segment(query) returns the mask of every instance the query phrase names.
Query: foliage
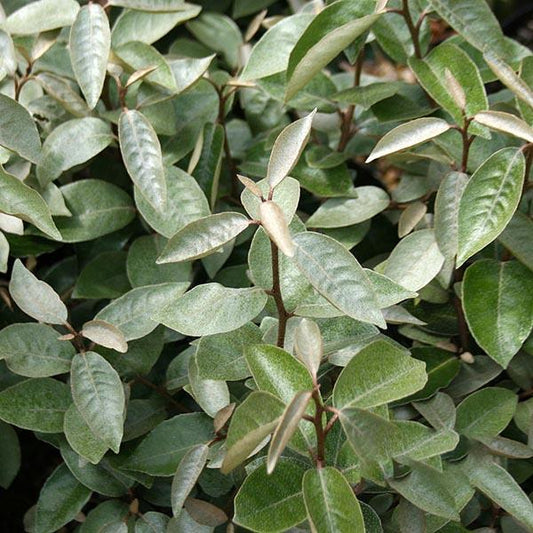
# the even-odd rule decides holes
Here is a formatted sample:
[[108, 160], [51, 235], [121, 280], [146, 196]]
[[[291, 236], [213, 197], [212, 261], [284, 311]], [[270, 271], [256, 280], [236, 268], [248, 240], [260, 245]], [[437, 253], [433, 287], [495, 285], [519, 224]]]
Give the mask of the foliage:
[[23, 522], [26, 532], [45, 533], [66, 529], [87, 532], [315, 531], [321, 533], [532, 531], [533, 389], [533, 255], [531, 165], [533, 158], [533, 54], [504, 35], [486, 0], [340, 0], [325, 2], [257, 0], [112, 0], [85, 4], [70, 0], [6, 0], [0, 10], [0, 326], [0, 485], [7, 489], [30, 458], [22, 446], [32, 431], [47, 459], [38, 466], [48, 476]]

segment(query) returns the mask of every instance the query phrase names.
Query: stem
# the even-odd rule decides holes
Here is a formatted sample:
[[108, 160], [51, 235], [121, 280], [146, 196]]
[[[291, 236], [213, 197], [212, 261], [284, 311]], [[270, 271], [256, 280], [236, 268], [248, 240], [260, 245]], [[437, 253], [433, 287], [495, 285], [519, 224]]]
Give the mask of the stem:
[[533, 144], [529, 143], [525, 148], [524, 151], [526, 159], [525, 174], [523, 189], [522, 194], [525, 194], [529, 187], [529, 177], [533, 164]]
[[316, 462], [317, 468], [323, 468], [325, 465], [325, 444], [326, 432], [324, 426], [323, 428], [322, 420], [324, 409], [320, 396], [318, 384], [316, 385], [313, 391], [313, 399], [315, 403], [316, 409], [314, 421], [317, 439]]
[[278, 327], [277, 346], [283, 348], [285, 339], [286, 329], [288, 318], [290, 318], [291, 314], [287, 312], [282, 299], [280, 282], [279, 263], [279, 250], [275, 243], [271, 240], [272, 268], [273, 285], [270, 293], [274, 298], [278, 313]]
[[182, 404], [174, 399], [172, 395], [170, 395], [166, 389], [153, 383], [147, 379], [140, 375], [137, 375], [134, 380], [152, 389], [174, 406], [184, 412], [189, 412], [190, 410]]
[[421, 15], [416, 25], [414, 24], [409, 8], [409, 4], [408, 0], [402, 0], [402, 14], [410, 32], [414, 48], [415, 57], [418, 59], [422, 59], [422, 55], [419, 40], [419, 32], [422, 21], [424, 17]]
[[463, 145], [463, 149], [461, 167], [461, 172], [466, 172], [468, 167], [468, 161], [470, 148], [472, 143], [474, 139], [474, 135], [470, 136], [468, 134], [468, 130], [471, 120], [472, 119], [466, 119], [465, 122], [464, 127], [460, 129], [462, 137]]
[[[462, 303], [460, 299], [454, 294], [453, 303], [455, 308], [458, 320], [459, 335], [460, 341], [460, 349], [459, 353], [469, 351], [470, 340], [468, 327], [466, 321], [464, 313], [462, 307]], [[454, 277], [456, 283], [462, 281], [463, 275], [463, 270], [464, 269], [460, 268], [455, 270]]]

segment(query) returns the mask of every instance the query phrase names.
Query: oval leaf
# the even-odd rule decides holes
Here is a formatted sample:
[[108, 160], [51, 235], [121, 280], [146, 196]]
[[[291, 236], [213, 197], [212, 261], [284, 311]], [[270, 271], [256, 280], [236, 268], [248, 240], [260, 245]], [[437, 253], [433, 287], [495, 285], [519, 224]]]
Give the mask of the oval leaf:
[[123, 334], [120, 330], [111, 324], [101, 320], [91, 320], [83, 325], [81, 333], [84, 337], [100, 345], [117, 351], [121, 353], [126, 353], [128, 349], [128, 346]]
[[268, 235], [278, 248], [288, 257], [294, 257], [294, 244], [284, 215], [279, 206], [274, 201], [265, 201], [260, 204], [261, 223]]

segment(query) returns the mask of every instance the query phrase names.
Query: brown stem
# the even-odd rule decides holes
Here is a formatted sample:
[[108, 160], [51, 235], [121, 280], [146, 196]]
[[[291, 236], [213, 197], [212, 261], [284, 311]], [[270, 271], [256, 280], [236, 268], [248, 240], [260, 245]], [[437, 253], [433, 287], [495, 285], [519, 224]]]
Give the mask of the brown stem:
[[411, 13], [409, 9], [409, 4], [408, 0], [402, 0], [402, 13], [405, 21], [408, 27], [410, 33], [414, 48], [415, 57], [422, 60], [422, 56], [419, 39], [419, 32], [422, 21], [419, 19], [418, 23], [415, 25], [412, 18]]
[[470, 118], [465, 121], [464, 127], [460, 129], [460, 131], [462, 138], [463, 147], [461, 167], [461, 172], [467, 172], [469, 154], [471, 145], [474, 139], [474, 135], [470, 136], [468, 134], [468, 130], [471, 120]]
[[147, 379], [140, 375], [137, 375], [134, 380], [152, 389], [174, 406], [182, 411], [189, 412], [190, 410], [185, 406], [181, 403], [174, 399], [172, 395], [170, 395], [166, 389], [160, 386], [153, 383]]
[[285, 338], [287, 322], [291, 315], [287, 311], [284, 305], [281, 293], [279, 263], [279, 251], [277, 245], [271, 240], [272, 268], [273, 285], [270, 293], [273, 297], [278, 311], [278, 325], [277, 346], [283, 349]]
[[316, 432], [317, 440], [316, 458], [315, 459], [317, 468], [323, 468], [325, 465], [325, 444], [326, 432], [322, 422], [324, 407], [320, 396], [319, 387], [315, 386], [313, 393], [313, 399], [316, 407], [315, 411], [314, 423]]

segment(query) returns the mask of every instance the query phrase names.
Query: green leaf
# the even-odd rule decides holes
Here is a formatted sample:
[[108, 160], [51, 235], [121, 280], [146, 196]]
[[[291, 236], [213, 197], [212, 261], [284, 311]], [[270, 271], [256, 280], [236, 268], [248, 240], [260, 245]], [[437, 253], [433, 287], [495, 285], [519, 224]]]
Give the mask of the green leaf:
[[226, 440], [227, 451], [220, 470], [224, 474], [228, 473], [244, 461], [255, 451], [266, 445], [265, 438], [274, 431], [285, 407], [282, 401], [268, 391], [253, 391], [236, 409], [231, 419]]
[[179, 11], [187, 7], [184, 0], [110, 0], [109, 5], [127, 8], [134, 10], [138, 10], [150, 12], [152, 11], [157, 12], [166, 12]]
[[368, 163], [382, 157], [413, 147], [430, 140], [448, 131], [451, 127], [445, 120], [437, 118], [417, 118], [412, 121], [398, 126], [386, 134], [379, 141], [365, 162]]
[[76, 351], [70, 342], [58, 340], [59, 334], [55, 329], [43, 324], [27, 323], [23, 324], [11, 324], [0, 331], [0, 358], [4, 358], [9, 369], [19, 375], [30, 377], [46, 377], [69, 372], [72, 359]]
[[49, 476], [42, 488], [37, 503], [35, 514], [34, 530], [38, 533], [52, 533], [59, 530], [65, 525], [75, 519], [78, 514], [88, 501], [91, 496], [91, 491], [77, 480], [70, 472], [65, 464], [62, 464]]
[[[104, 533], [110, 529], [115, 528], [114, 533], [127, 533], [127, 527], [125, 521], [129, 515], [128, 505], [126, 503], [116, 499], [107, 500], [99, 504], [88, 512], [83, 523], [80, 526], [80, 533]], [[121, 528], [121, 524], [124, 526], [125, 530]]]
[[423, 388], [427, 381], [427, 377], [424, 363], [407, 355], [404, 350], [400, 349], [385, 341], [376, 341], [362, 349], [348, 364], [339, 376], [335, 386], [333, 397], [335, 407], [342, 409], [349, 407], [357, 407], [366, 409], [385, 404], [412, 394]]
[[208, 216], [210, 212], [208, 203], [203, 192], [194, 178], [177, 167], [165, 167], [167, 196], [167, 207], [163, 212], [155, 210], [142, 195], [139, 189], [135, 186], [135, 202], [142, 216], [153, 229], [165, 237], [170, 238], [187, 225], [196, 220]]
[[138, 399], [130, 400], [128, 404], [127, 416], [125, 422], [123, 443], [144, 435], [156, 427], [160, 423], [166, 419], [167, 415], [165, 407], [165, 402], [162, 397], [153, 396], [146, 399]]
[[215, 57], [215, 55], [210, 55], [210, 56], [199, 58], [191, 58], [169, 59], [167, 62], [171, 69], [175, 80], [177, 93], [181, 93], [194, 84], [208, 69]]
[[274, 3], [274, 0], [235, 0], [232, 14], [234, 18], [240, 18], [252, 14], [265, 8]]
[[161, 423], [145, 437], [122, 466], [127, 469], [146, 473], [150, 475], [168, 477], [174, 475], [181, 460], [188, 451], [195, 446], [206, 443], [213, 438], [212, 419], [201, 413], [193, 413], [175, 416]]
[[64, 414], [71, 403], [70, 393], [67, 385], [51, 378], [36, 378], [23, 381], [4, 389], [0, 394], [0, 418], [6, 422], [22, 428], [45, 433], [58, 433], [62, 431]]
[[287, 82], [286, 100], [290, 99], [301, 89], [323, 68], [354, 41], [365, 34], [379, 17], [381, 13], [374, 13], [376, 6], [375, 0], [367, 0], [355, 4], [349, 0], [341, 0], [324, 8], [313, 20], [301, 36], [291, 52], [287, 72]]
[[207, 283], [193, 288], [175, 302], [162, 308], [154, 314], [154, 319], [175, 330], [187, 336], [199, 336], [216, 334], [234, 330], [242, 326], [257, 316], [263, 310], [268, 297], [262, 289], [254, 288], [237, 289], [224, 287], [217, 283]]
[[295, 331], [294, 336], [294, 349], [295, 355], [306, 367], [313, 377], [317, 375], [323, 356], [323, 340], [321, 335], [319, 326], [314, 321], [304, 318], [300, 322]]
[[19, 471], [21, 464], [21, 454], [19, 442], [16, 431], [11, 426], [0, 421], [0, 487], [7, 489], [11, 484]]
[[268, 453], [267, 462], [267, 473], [270, 474], [274, 471], [276, 465], [283, 451], [298, 428], [300, 421], [304, 415], [313, 393], [312, 391], [299, 391], [294, 397], [292, 401], [288, 404], [273, 434]]
[[360, 506], [348, 482], [336, 468], [330, 467], [308, 470], [305, 474], [303, 480], [303, 492], [308, 518], [314, 531], [318, 533], [365, 533], [365, 527]]
[[83, 354], [79, 354], [74, 357], [71, 370], [71, 383], [72, 395], [77, 408], [93, 433], [114, 451], [118, 453], [122, 439], [123, 431], [125, 403], [124, 390], [119, 376], [110, 364], [101, 356], [94, 352], [87, 352]]
[[111, 34], [107, 15], [100, 4], [90, 4], [81, 8], [71, 28], [69, 42], [69, 48], [72, 66], [74, 72], [79, 85], [90, 109], [95, 107], [100, 97], [105, 79], [108, 59], [111, 42]]
[[249, 226], [250, 222], [246, 216], [236, 212], [224, 212], [195, 220], [180, 230], [170, 239], [162, 253], [157, 260], [157, 264], [185, 261], [189, 261], [207, 256], [235, 238]]
[[510, 390], [496, 387], [487, 387], [472, 394], [462, 401], [457, 408], [457, 413], [456, 428], [458, 432], [468, 437], [475, 439], [480, 439], [494, 437], [501, 433], [513, 418], [516, 408], [518, 400], [517, 395]]
[[401, 86], [401, 82], [377, 82], [363, 86], [353, 87], [339, 92], [333, 96], [334, 100], [345, 104], [358, 105], [365, 109], [368, 109], [375, 104], [397, 94]]
[[241, 487], [235, 499], [235, 508], [234, 523], [255, 532], [276, 532], [285, 531], [305, 520], [306, 514], [302, 491], [302, 480], [305, 470], [301, 464], [281, 459], [276, 470], [270, 476], [266, 472], [266, 465], [261, 465], [248, 476]]
[[310, 136], [313, 120], [316, 110], [314, 110], [305, 117], [294, 122], [285, 127], [276, 139], [270, 157], [267, 170], [267, 179], [272, 190], [283, 181], [283, 179], [287, 177], [298, 161]]
[[185, 501], [194, 487], [206, 463], [209, 450], [209, 447], [205, 444], [200, 444], [193, 447], [185, 454], [180, 462], [172, 481], [171, 495], [172, 511], [174, 516], [179, 516]]
[[67, 410], [64, 417], [64, 425], [63, 430], [68, 443], [75, 452], [93, 464], [98, 464], [108, 450], [108, 446], [101, 440], [95, 436], [79, 412], [75, 404], [71, 404]]
[[516, 261], [500, 263], [490, 260], [477, 261], [466, 270], [462, 287], [462, 300], [465, 317], [471, 332], [478, 343], [492, 359], [505, 368], [531, 332], [533, 312], [530, 299], [524, 298], [533, 288], [533, 275], [531, 271]]
[[26, 109], [13, 99], [0, 93], [0, 145], [15, 152], [25, 159], [35, 163], [39, 160], [41, 147], [40, 137], [37, 128], [33, 119]]
[[513, 217], [504, 230], [500, 235], [498, 239], [519, 261], [533, 271], [533, 221], [526, 215], [519, 211], [516, 211]]
[[80, 8], [78, 3], [74, 0], [39, 0], [25, 5], [9, 15], [3, 24], [3, 28], [8, 32], [12, 34], [23, 35], [29, 35], [48, 31], [72, 25]]
[[91, 320], [83, 325], [81, 333], [84, 337], [100, 345], [117, 351], [121, 353], [126, 353], [128, 350], [128, 346], [123, 334], [120, 330], [111, 324], [101, 320]]
[[294, 244], [291, 237], [287, 222], [283, 213], [280, 208], [275, 202], [268, 200], [260, 204], [261, 223], [264, 229], [267, 233], [274, 244], [288, 257], [294, 257]]
[[63, 324], [67, 321], [68, 313], [66, 306], [61, 300], [58, 294], [46, 283], [40, 280], [26, 268], [18, 258], [14, 264], [9, 288], [11, 296], [20, 309], [33, 318], [38, 321], [53, 324]]
[[258, 326], [250, 322], [231, 332], [204, 336], [199, 341], [196, 353], [196, 361], [200, 376], [207, 379], [236, 381], [249, 377], [250, 373], [244, 357], [244, 348], [248, 345], [261, 343], [262, 334]]
[[450, 396], [439, 391], [435, 396], [428, 400], [413, 403], [413, 407], [436, 429], [454, 429], [456, 418], [456, 411], [454, 403]]
[[43, 144], [42, 155], [37, 166], [37, 175], [40, 185], [43, 187], [60, 176], [63, 172], [88, 161], [106, 148], [114, 140], [109, 124], [101, 119], [89, 117], [79, 119], [74, 119], [63, 123], [51, 132]]
[[104, 307], [94, 318], [107, 322], [118, 328], [124, 335], [126, 341], [138, 339], [148, 334], [157, 327], [157, 323], [152, 317], [155, 313], [176, 301], [187, 289], [189, 283], [163, 283], [163, 284], [147, 286], [133, 289]]
[[410, 291], [417, 291], [427, 285], [439, 272], [444, 262], [444, 258], [441, 253], [437, 244], [434, 231], [430, 229], [425, 229], [414, 232], [403, 238], [394, 249], [386, 262], [383, 274]]
[[525, 170], [525, 161], [522, 151], [515, 148], [505, 148], [495, 153], [484, 162], [476, 171], [469, 181], [460, 200], [459, 209], [458, 238], [458, 249], [457, 263], [460, 267], [465, 261], [481, 250], [501, 233], [511, 218], [518, 205], [523, 185]]
[[389, 196], [383, 189], [373, 186], [362, 186], [354, 189], [355, 198], [334, 198], [326, 200], [313, 214], [306, 222], [306, 227], [327, 228], [333, 228], [349, 226], [360, 223], [373, 217], [387, 208], [390, 202]]
[[[42, 196], [36, 191], [23, 183], [15, 177], [5, 172], [0, 168], [0, 211], [7, 214], [14, 215], [33, 224], [42, 231], [55, 240], [60, 240], [61, 236], [52, 219], [49, 208]], [[0, 106], [1, 104], [1, 94], [0, 96]], [[0, 125], [0, 132], [2, 128]]]
[[306, 13], [299, 13], [283, 19], [269, 29], [259, 40], [254, 46], [244, 68], [240, 78], [243, 80], [254, 80], [261, 79], [284, 71], [288, 68], [290, 54], [302, 34], [313, 19], [313, 15]]
[[294, 238], [296, 248], [294, 260], [297, 266], [317, 291], [336, 307], [354, 319], [375, 324], [383, 328], [387, 327], [380, 311], [376, 296], [370, 283], [363, 270], [355, 258], [340, 244], [332, 238], [313, 232], [298, 233]]
[[531, 144], [533, 141], [533, 128], [517, 116], [509, 113], [498, 111], [483, 111], [475, 115], [474, 120], [478, 123], [493, 129], [525, 140]]
[[127, 170], [132, 180], [142, 195], [153, 208], [158, 211], [163, 211], [167, 202], [167, 190], [160, 143], [154, 130], [150, 123], [142, 113], [136, 110], [126, 110], [121, 113], [119, 120], [119, 142], [122, 156]]
[[79, 242], [94, 239], [122, 228], [132, 221], [135, 215], [134, 206], [128, 194], [116, 186], [105, 181], [94, 179], [85, 179], [62, 186], [60, 189], [65, 199], [66, 204], [73, 216], [67, 217], [58, 217], [56, 223], [61, 233], [63, 242]]
[[387, 308], [409, 298], [413, 298], [417, 296], [417, 292], [409, 291], [386, 276], [365, 268], [364, 270], [373, 287], [380, 308], [382, 309]]

